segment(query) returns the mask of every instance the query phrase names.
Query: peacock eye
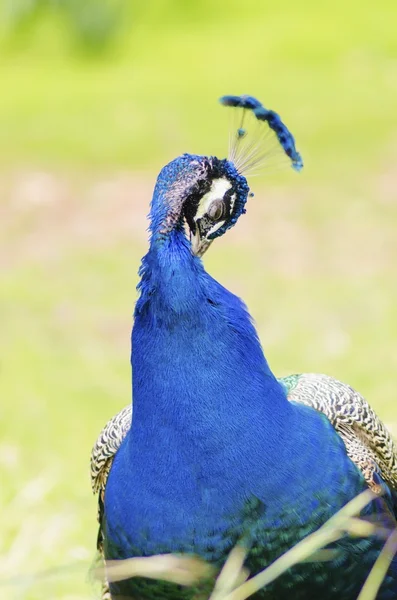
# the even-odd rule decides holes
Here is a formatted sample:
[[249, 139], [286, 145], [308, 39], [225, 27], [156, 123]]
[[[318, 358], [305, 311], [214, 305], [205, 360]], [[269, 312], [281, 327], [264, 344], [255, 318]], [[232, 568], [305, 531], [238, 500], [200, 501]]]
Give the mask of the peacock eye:
[[223, 215], [225, 210], [225, 205], [223, 200], [221, 199], [215, 199], [210, 205], [207, 211], [208, 216], [213, 220], [215, 221], [219, 221]]

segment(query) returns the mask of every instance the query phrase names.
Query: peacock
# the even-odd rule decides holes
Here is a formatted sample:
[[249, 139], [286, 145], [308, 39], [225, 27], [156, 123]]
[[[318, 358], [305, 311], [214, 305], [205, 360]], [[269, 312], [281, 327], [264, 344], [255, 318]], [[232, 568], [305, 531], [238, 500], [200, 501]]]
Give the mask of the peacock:
[[[99, 498], [98, 549], [105, 560], [170, 553], [192, 553], [221, 569], [231, 549], [243, 540], [247, 548], [246, 566], [252, 575], [258, 572], [319, 527], [347, 503], [369, 487], [375, 496], [362, 512], [363, 517], [397, 527], [397, 447], [390, 434], [363, 397], [351, 387], [323, 374], [299, 374], [277, 379], [266, 360], [252, 318], [243, 302], [211, 277], [204, 269], [202, 257], [214, 240], [227, 232], [246, 210], [246, 201], [252, 194], [245, 177], [283, 157], [297, 172], [304, 166], [293, 137], [277, 113], [267, 109], [252, 96], [224, 96], [220, 102], [234, 111], [237, 121], [230, 139], [229, 159], [183, 154], [165, 166], [157, 178], [150, 209], [150, 244], [139, 271], [140, 278], [131, 339], [132, 401], [104, 427], [93, 449], [91, 459], [92, 488]], [[325, 561], [309, 561], [295, 566], [252, 597], [258, 600], [355, 600], [386, 540], [377, 535], [361, 537], [346, 536], [332, 543], [332, 557]], [[204, 590], [138, 577], [110, 582], [110, 598], [183, 600], [209, 597]], [[397, 559], [393, 560], [377, 597], [382, 600], [397, 599]]]

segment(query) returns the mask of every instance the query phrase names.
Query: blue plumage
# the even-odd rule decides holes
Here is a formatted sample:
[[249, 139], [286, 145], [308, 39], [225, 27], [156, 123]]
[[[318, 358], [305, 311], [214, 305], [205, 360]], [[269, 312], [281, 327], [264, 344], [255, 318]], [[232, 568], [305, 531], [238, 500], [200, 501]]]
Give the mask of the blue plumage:
[[[260, 570], [309, 533], [313, 531], [367, 486], [357, 466], [347, 457], [345, 446], [328, 419], [313, 409], [287, 400], [285, 389], [274, 376], [264, 356], [255, 328], [243, 302], [206, 274], [200, 257], [214, 238], [226, 231], [242, 215], [249, 188], [245, 179], [230, 161], [185, 154], [163, 168], [157, 181], [150, 210], [150, 248], [141, 265], [139, 291], [132, 334], [133, 422], [114, 458], [105, 491], [103, 531], [106, 558], [123, 558], [169, 552], [193, 552], [220, 565], [236, 542], [242, 539], [252, 548], [246, 564], [253, 574]], [[375, 538], [353, 539], [345, 538], [335, 543], [336, 554], [332, 562], [300, 564], [254, 597], [305, 600], [323, 599], [354, 600], [384, 542]], [[112, 598], [193, 598], [195, 591], [153, 581], [134, 579], [111, 584]], [[386, 578], [380, 600], [397, 597], [397, 564]], [[370, 517], [380, 509], [374, 503], [366, 510]], [[191, 242], [185, 236], [184, 221], [190, 228]], [[236, 107], [235, 96], [223, 101]], [[290, 138], [295, 154], [292, 160], [301, 160]]]

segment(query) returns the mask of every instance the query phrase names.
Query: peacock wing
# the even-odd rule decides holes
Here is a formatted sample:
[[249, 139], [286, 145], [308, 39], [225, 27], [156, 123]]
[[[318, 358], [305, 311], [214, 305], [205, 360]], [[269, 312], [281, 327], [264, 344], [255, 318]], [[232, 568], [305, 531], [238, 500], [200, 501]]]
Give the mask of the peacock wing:
[[102, 430], [97, 439], [92, 449], [90, 465], [91, 483], [92, 489], [94, 493], [100, 493], [104, 491], [107, 479], [113, 459], [122, 442], [130, 428], [132, 416], [132, 404], [125, 407], [110, 420], [108, 422]]
[[351, 387], [327, 375], [309, 373], [289, 376], [279, 380], [286, 390], [288, 400], [309, 406], [322, 413], [327, 417], [345, 443], [347, 453], [350, 458], [360, 469], [370, 488], [376, 493], [382, 493], [382, 480], [388, 484], [392, 493], [397, 494], [397, 445], [386, 427], [365, 399]]
[[[114, 457], [131, 426], [132, 412], [132, 404], [129, 404], [118, 413], [109, 421], [102, 430], [93, 447], [91, 454], [90, 469], [92, 489], [95, 494], [98, 493], [98, 509], [97, 516], [99, 524], [99, 528], [97, 540], [98, 560], [98, 564], [104, 560], [103, 549], [103, 535], [102, 526], [104, 507], [104, 494], [108, 477]], [[106, 578], [102, 583], [101, 600], [110, 600], [111, 596]]]

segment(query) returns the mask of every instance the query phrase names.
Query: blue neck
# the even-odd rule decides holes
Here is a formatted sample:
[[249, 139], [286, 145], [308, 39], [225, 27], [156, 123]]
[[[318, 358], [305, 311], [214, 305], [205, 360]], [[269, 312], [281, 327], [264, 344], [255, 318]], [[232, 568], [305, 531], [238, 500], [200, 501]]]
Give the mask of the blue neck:
[[[163, 169], [156, 184], [151, 209], [151, 245], [141, 265], [140, 297], [136, 306], [132, 338], [133, 402], [133, 421], [129, 442], [131, 457], [141, 455], [143, 465], [150, 463], [153, 471], [157, 463], [170, 462], [161, 474], [182, 468], [181, 448], [189, 448], [188, 463], [217, 469], [217, 455], [220, 469], [242, 445], [252, 449], [257, 444], [261, 454], [269, 452], [269, 464], [274, 460], [274, 453], [283, 452], [288, 445], [285, 439], [292, 411], [284, 392], [269, 368], [250, 317], [242, 301], [220, 285], [205, 272], [201, 260], [193, 255], [181, 222], [182, 205], [178, 197], [192, 171], [191, 158], [184, 157]], [[257, 422], [263, 423], [258, 433]]]
[[[234, 438], [240, 445], [242, 436], [255, 432], [254, 422], [267, 422], [270, 429], [259, 436], [267, 438], [267, 447], [276, 448], [280, 445], [280, 423], [285, 426], [290, 407], [281, 388], [267, 364], [254, 327], [243, 303], [206, 273], [200, 260], [192, 255], [189, 242], [178, 226], [162, 242], [154, 242], [142, 262], [140, 290], [141, 295], [137, 303], [132, 338], [132, 355], [134, 412], [132, 437], [141, 449], [151, 439], [156, 439], [160, 445], [173, 443], [177, 446], [193, 441], [201, 457], [203, 451], [211, 452], [226, 435], [232, 444]], [[173, 432], [160, 433], [170, 424]]]

